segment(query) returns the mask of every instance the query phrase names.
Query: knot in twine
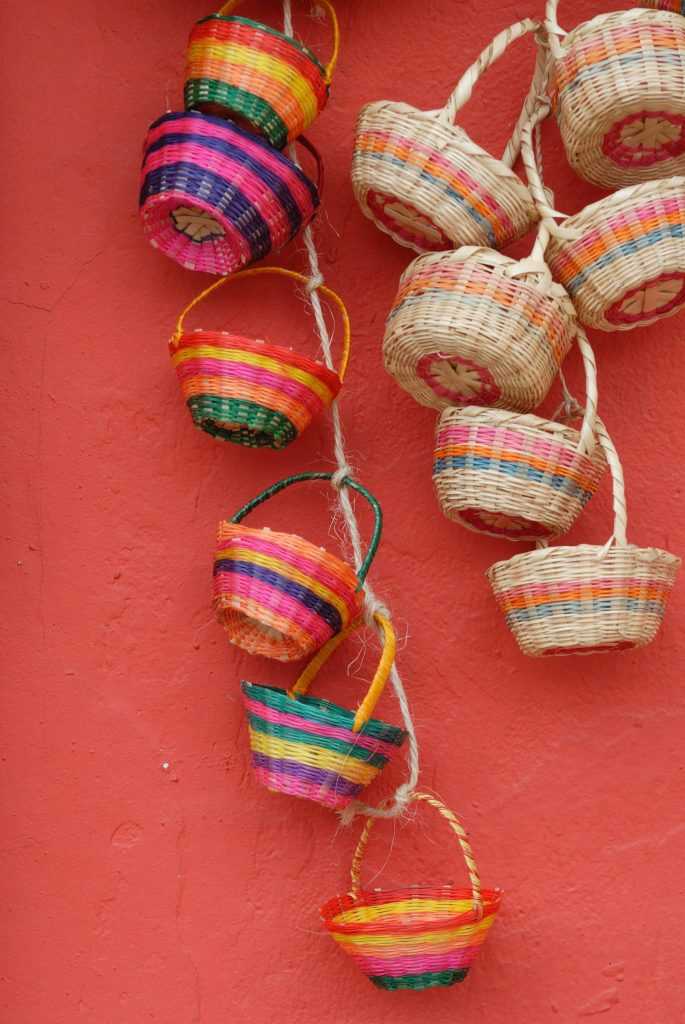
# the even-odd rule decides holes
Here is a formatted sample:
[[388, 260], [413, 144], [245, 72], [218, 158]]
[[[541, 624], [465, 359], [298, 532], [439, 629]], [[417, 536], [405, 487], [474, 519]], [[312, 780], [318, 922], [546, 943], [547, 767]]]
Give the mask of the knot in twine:
[[354, 474], [352, 467], [346, 463], [340, 466], [333, 474], [331, 480], [331, 484], [335, 490], [340, 491], [346, 484], [346, 478], [352, 478]]
[[324, 276], [318, 271], [310, 277], [306, 285], [306, 291], [311, 294], [312, 292], [316, 290], [324, 284]]

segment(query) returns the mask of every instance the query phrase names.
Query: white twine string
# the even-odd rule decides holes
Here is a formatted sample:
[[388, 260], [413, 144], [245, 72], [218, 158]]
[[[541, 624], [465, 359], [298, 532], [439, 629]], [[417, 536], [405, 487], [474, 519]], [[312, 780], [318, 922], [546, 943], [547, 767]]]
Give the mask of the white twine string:
[[[375, 817], [392, 818], [402, 814], [406, 809], [419, 778], [419, 755], [417, 739], [405, 689], [398, 668], [393, 663], [390, 676], [408, 738], [407, 760], [409, 771], [408, 779], [398, 786], [391, 798], [391, 806], [371, 807], [359, 801], [353, 801], [341, 814], [342, 825], [348, 825], [358, 813]], [[332, 481], [344, 519], [356, 565], [362, 564], [363, 556], [361, 534], [348, 489], [343, 484], [344, 477], [354, 477], [354, 471], [349, 463], [345, 449], [342, 423], [337, 399], [330, 404], [332, 418], [334, 459], [337, 465]], [[324, 282], [311, 224], [304, 229], [302, 235], [309, 263], [310, 277], [307, 289], [326, 366], [334, 370], [331, 340], [326, 324], [318, 289]], [[390, 612], [375, 594], [367, 578], [364, 584], [365, 600], [365, 616], [367, 623], [375, 628], [374, 616], [377, 612], [390, 619]], [[292, 36], [292, 19], [291, 0], [283, 0], [284, 32]], [[288, 156], [299, 167], [299, 161], [295, 146], [291, 143]]]

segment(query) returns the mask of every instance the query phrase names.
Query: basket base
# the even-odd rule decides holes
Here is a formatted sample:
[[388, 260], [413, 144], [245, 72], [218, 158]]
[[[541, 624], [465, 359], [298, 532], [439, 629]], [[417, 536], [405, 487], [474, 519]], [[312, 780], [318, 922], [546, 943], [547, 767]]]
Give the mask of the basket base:
[[544, 538], [549, 538], [552, 534], [552, 530], [541, 523], [521, 516], [515, 516], [488, 509], [471, 507], [458, 510], [458, 518], [472, 529], [478, 532], [497, 537], [501, 537], [513, 540], [530, 540], [534, 541]]
[[374, 217], [394, 238], [420, 251], [430, 252], [450, 249], [453, 244], [440, 227], [423, 212], [405, 201], [389, 194], [370, 190], [366, 197], [368, 206]]
[[388, 991], [407, 990], [421, 991], [429, 988], [442, 987], [447, 987], [463, 981], [468, 973], [469, 967], [457, 970], [447, 970], [439, 972], [429, 972], [417, 974], [409, 974], [397, 977], [385, 975], [381, 976], [368, 976], [370, 981], [377, 987]]
[[291, 420], [282, 413], [243, 399], [224, 398], [210, 394], [193, 396], [188, 399], [187, 404], [196, 427], [213, 437], [252, 448], [268, 448], [282, 450], [298, 436], [298, 432]]
[[661, 275], [627, 292], [606, 311], [605, 318], [609, 323], [619, 326], [629, 326], [653, 323], [656, 319], [675, 313], [685, 302], [685, 273], [671, 273]]
[[604, 644], [598, 644], [586, 646], [578, 645], [567, 647], [560, 646], [546, 649], [541, 652], [542, 657], [573, 655], [587, 655], [623, 651], [636, 649], [638, 645], [633, 641], [623, 640], [625, 641], [617, 641]]

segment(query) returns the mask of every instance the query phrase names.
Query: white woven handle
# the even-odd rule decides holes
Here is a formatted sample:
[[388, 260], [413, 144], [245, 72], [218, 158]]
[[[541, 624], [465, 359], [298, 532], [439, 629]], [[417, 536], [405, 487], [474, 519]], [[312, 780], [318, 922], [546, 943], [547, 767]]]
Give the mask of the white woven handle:
[[513, 167], [520, 153], [523, 130], [545, 95], [548, 81], [550, 65], [550, 50], [546, 32], [538, 32], [536, 36], [537, 42], [537, 52], [535, 68], [531, 85], [516, 126], [502, 157], [502, 162], [509, 167]]
[[533, 133], [537, 126], [543, 122], [548, 115], [550, 110], [549, 104], [545, 103], [539, 105], [523, 129], [521, 141], [521, 156], [525, 169], [530, 191], [540, 217], [541, 223], [549, 234], [561, 239], [576, 240], [583, 234], [579, 229], [567, 229], [556, 222], [566, 220], [568, 215], [556, 210], [550, 203], [547, 193], [541, 179], [533, 144]]
[[605, 546], [606, 552], [614, 541], [617, 546], [625, 547], [628, 543], [627, 538], [627, 513], [624, 475], [622, 466], [616, 449], [607, 432], [602, 420], [598, 417], [596, 421], [596, 431], [599, 443], [603, 449], [609, 466], [612, 478], [613, 494], [614, 528], [613, 534]]
[[594, 353], [585, 333], [578, 324], [576, 338], [582, 356], [585, 373], [585, 388], [586, 394], [582, 425], [580, 433], [579, 450], [591, 455], [595, 447], [596, 439], [597, 406], [598, 400], [597, 371]]

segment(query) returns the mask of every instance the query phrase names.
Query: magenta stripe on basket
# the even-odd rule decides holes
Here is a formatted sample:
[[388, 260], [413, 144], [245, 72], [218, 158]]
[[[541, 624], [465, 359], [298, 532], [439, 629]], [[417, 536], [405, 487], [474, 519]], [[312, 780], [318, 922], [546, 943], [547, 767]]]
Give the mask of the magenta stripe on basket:
[[[315, 563], [303, 556], [298, 551], [297, 558], [297, 569], [305, 576], [315, 579], [327, 587], [343, 600], [351, 611], [356, 611], [358, 602], [349, 600], [348, 586], [347, 582], [343, 584], [340, 579], [328, 570], [326, 566], [319, 563]], [[238, 546], [245, 549], [268, 555], [290, 564], [289, 555], [278, 542], [270, 541], [267, 535], [246, 534], [245, 538], [232, 537], [226, 542], [219, 541], [218, 546], [219, 550]]]
[[332, 634], [331, 627], [315, 612], [310, 610], [302, 603], [281, 590], [238, 572], [228, 569], [224, 569], [214, 575], [215, 587], [215, 596], [223, 595], [226, 591], [238, 596], [248, 597], [266, 609], [274, 609], [306, 632], [316, 641], [327, 640]]
[[323, 404], [321, 398], [306, 385], [288, 376], [282, 376], [261, 366], [239, 362], [239, 356], [235, 360], [220, 360], [201, 356], [179, 362], [176, 368], [179, 380], [208, 376], [214, 380], [218, 378], [242, 380], [253, 382], [276, 389], [301, 402], [314, 412], [318, 411]]
[[471, 968], [480, 950], [482, 943], [482, 939], [478, 944], [444, 953], [423, 952], [412, 955], [388, 958], [379, 958], [372, 955], [362, 955], [350, 953], [351, 957], [365, 973], [373, 975], [384, 975], [400, 977], [406, 974], [437, 972], [443, 970]]
[[[148, 198], [141, 209], [141, 215], [144, 225], [152, 213], [158, 215], [160, 210], [167, 210], [170, 218], [172, 213], [180, 207], [185, 206], [206, 211], [217, 221], [218, 213], [215, 205], [201, 200], [195, 195], [181, 191], [177, 186], [172, 191], [159, 193]], [[225, 218], [221, 218], [221, 225], [225, 234], [219, 241], [236, 249], [241, 261], [240, 266], [249, 263], [252, 257], [249, 242], [237, 228]], [[185, 256], [189, 238], [182, 232], [176, 232], [176, 238], [171, 241], [171, 234], [165, 241], [165, 253], [173, 259], [177, 255]], [[157, 244], [153, 233], [151, 240], [153, 244]], [[208, 245], [206, 240], [202, 245]]]
[[438, 432], [436, 439], [436, 448], [446, 443], [469, 444], [485, 444], [499, 449], [504, 456], [510, 449], [514, 450], [517, 456], [534, 456], [547, 461], [551, 456], [557, 465], [571, 466], [577, 463], [579, 458], [590, 458], [585, 455], [579, 456], [577, 452], [561, 445], [551, 436], [548, 441], [531, 437], [513, 430], [480, 426], [475, 428], [465, 426], [461, 427], [448, 427]]
[[621, 589], [627, 587], [644, 587], [661, 592], [667, 598], [670, 594], [672, 587], [668, 582], [650, 579], [628, 578], [594, 578], [590, 581], [586, 580], [567, 579], [557, 582], [538, 584], [529, 583], [505, 590], [507, 598], [515, 596], [544, 595], [559, 593], [575, 588], [583, 592], [588, 592], [587, 596], [590, 600], [594, 595], [590, 591], [604, 590], [608, 593], [616, 589]]

